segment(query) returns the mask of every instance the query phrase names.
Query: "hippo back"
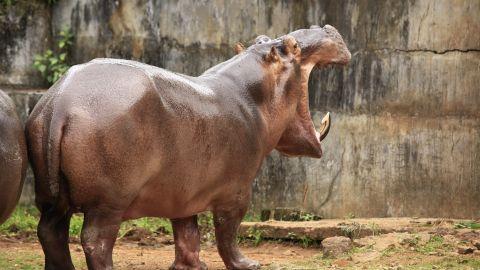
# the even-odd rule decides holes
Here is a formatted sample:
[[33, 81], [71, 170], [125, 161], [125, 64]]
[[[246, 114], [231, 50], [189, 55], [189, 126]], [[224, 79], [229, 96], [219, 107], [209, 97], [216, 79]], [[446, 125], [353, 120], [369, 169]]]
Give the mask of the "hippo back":
[[14, 104], [10, 98], [5, 93], [0, 90], [0, 224], [4, 222], [10, 215], [18, 202], [22, 190], [27, 164], [27, 155], [25, 139], [22, 125], [16, 113]]

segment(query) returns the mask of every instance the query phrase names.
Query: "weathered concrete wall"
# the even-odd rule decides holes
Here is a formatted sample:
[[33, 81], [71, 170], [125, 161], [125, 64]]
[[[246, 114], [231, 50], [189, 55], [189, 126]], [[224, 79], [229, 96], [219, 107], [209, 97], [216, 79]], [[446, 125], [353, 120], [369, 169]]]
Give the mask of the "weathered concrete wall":
[[352, 62], [347, 68], [331, 68], [313, 73], [310, 83], [310, 107], [318, 123], [321, 114], [327, 110], [333, 112], [333, 127], [323, 146], [325, 155], [321, 160], [302, 158], [284, 158], [275, 153], [268, 157], [254, 185], [253, 205], [256, 209], [275, 206], [301, 207], [327, 217], [342, 217], [351, 213], [357, 216], [427, 216], [480, 217], [480, 39], [480, 2], [475, 0], [457, 0], [379, 1], [369, 0], [279, 1], [112, 1], [62, 0], [51, 9], [51, 29], [54, 36], [63, 25], [69, 25], [76, 35], [72, 61], [79, 63], [98, 57], [118, 57], [135, 59], [179, 72], [195, 75], [233, 55], [232, 47], [238, 40], [247, 43], [259, 34], [275, 36], [313, 24], [331, 24], [339, 29], [352, 53]]
[[50, 38], [50, 11], [46, 5], [41, 1], [34, 1], [18, 0], [15, 5], [7, 5], [5, 1], [0, 2], [0, 85], [37, 85], [43, 83], [32, 65], [35, 54], [41, 53], [48, 47]]

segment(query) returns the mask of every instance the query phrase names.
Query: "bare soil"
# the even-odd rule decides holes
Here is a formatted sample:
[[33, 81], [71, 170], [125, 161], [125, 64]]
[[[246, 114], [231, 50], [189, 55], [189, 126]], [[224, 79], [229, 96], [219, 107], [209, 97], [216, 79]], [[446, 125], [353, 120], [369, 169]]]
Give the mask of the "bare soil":
[[[264, 269], [386, 269], [394, 270], [407, 269], [480, 269], [480, 230], [463, 226], [463, 221], [439, 219], [348, 219], [305, 222], [283, 222], [275, 221], [256, 223], [243, 223], [241, 233], [244, 240], [240, 246], [245, 255], [260, 262]], [[117, 241], [114, 251], [114, 259], [115, 269], [135, 269], [139, 270], [160, 269], [168, 269], [174, 258], [174, 247], [172, 237], [162, 232], [153, 233], [140, 229], [135, 229], [127, 233]], [[3, 236], [0, 240], [0, 269], [43, 269], [43, 252], [35, 237], [29, 236], [12, 238]], [[332, 236], [349, 236], [352, 240], [351, 249], [335, 257], [324, 256], [320, 240]], [[209, 269], [225, 269], [218, 253], [210, 238], [202, 244], [201, 259], [208, 265]], [[87, 269], [82, 249], [77, 239], [73, 239], [70, 249], [77, 269]], [[248, 236], [252, 240], [245, 240]], [[259, 243], [257, 247], [254, 243]]]
[[[124, 241], [119, 241], [116, 245], [114, 251], [114, 257], [115, 269], [134, 269], [139, 270], [168, 269], [174, 258], [174, 245], [154, 246], [141, 246], [137, 243]], [[307, 260], [314, 256], [319, 254], [320, 250], [312, 248], [303, 248], [297, 246], [265, 242], [256, 247], [252, 246], [248, 247], [242, 246], [242, 252], [248, 257], [259, 261], [262, 265], [266, 266], [270, 265], [274, 262], [279, 263], [286, 263]], [[28, 243], [24, 243], [16, 241], [10, 241], [3, 239], [0, 243], [0, 260], [12, 260], [7, 269], [37, 269], [42, 269], [43, 263], [43, 254], [39, 242]], [[209, 269], [224, 269], [223, 263], [217, 252], [216, 247], [212, 245], [203, 245], [200, 257], [208, 265]], [[87, 270], [84, 260], [84, 255], [80, 244], [76, 243], [70, 245], [70, 249], [77, 269], [83, 270]], [[19, 258], [25, 261], [21, 263], [16, 262]]]

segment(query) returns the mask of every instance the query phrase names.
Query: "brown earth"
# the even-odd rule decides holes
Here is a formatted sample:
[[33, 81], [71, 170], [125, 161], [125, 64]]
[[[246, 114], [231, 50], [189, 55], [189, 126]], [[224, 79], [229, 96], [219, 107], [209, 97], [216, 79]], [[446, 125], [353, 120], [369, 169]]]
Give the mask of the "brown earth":
[[[265, 269], [387, 269], [391, 270], [410, 269], [480, 269], [480, 230], [464, 227], [465, 221], [441, 219], [403, 219], [359, 219], [329, 220], [306, 222], [293, 222], [273, 221], [258, 223], [243, 223], [242, 228], [242, 238], [241, 249], [245, 255], [261, 262]], [[117, 243], [114, 252], [114, 261], [116, 269], [135, 269], [139, 270], [160, 269], [167, 269], [174, 257], [174, 248], [172, 238], [163, 232], [153, 233], [139, 228], [126, 233]], [[34, 237], [12, 238], [2, 237], [0, 241], [0, 269], [43, 269], [43, 254], [40, 246]], [[202, 245], [201, 259], [212, 269], [224, 269], [223, 264], [211, 239], [205, 239]], [[351, 249], [342, 254], [329, 255], [323, 253], [320, 241], [331, 236], [342, 239], [342, 243], [351, 239], [351, 245], [346, 245]], [[77, 238], [73, 240], [70, 247], [77, 269], [86, 269], [83, 252]], [[337, 236], [349, 236], [349, 238]], [[258, 246], [253, 245], [258, 242]]]
[[[116, 269], [127, 270], [131, 269], [146, 270], [168, 269], [174, 258], [174, 245], [152, 246], [139, 246], [137, 242], [119, 241], [116, 245], [114, 251], [114, 262]], [[243, 246], [242, 250], [246, 256], [259, 261], [262, 265], [267, 266], [273, 263], [288, 263], [297, 261], [308, 260], [321, 252], [320, 250], [312, 248], [306, 248], [290, 245], [271, 243], [263, 243], [257, 247], [251, 246], [249, 247]], [[36, 242], [31, 243], [27, 242], [11, 241], [3, 239], [0, 243], [0, 259], [7, 260], [12, 259], [12, 269], [35, 269], [27, 266], [36, 266], [39, 270], [43, 264], [43, 255], [40, 244]], [[216, 247], [212, 245], [202, 245], [201, 259], [208, 265], [209, 269], [224, 269], [223, 263], [217, 252]], [[82, 270], [86, 270], [83, 252], [80, 244], [75, 243], [70, 245], [70, 249], [77, 269]], [[18, 268], [15, 265], [15, 257], [30, 260], [30, 263], [24, 264], [17, 263]]]

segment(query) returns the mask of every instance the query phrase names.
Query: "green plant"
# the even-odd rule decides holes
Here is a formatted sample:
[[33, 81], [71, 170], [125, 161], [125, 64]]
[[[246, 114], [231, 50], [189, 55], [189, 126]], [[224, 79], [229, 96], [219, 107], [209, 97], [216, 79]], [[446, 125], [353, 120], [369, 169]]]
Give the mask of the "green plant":
[[350, 238], [353, 239], [359, 238], [361, 231], [364, 230], [364, 226], [356, 222], [353, 222], [349, 224], [345, 224], [339, 227], [344, 235], [345, 236]]
[[262, 230], [255, 227], [252, 227], [248, 229], [247, 234], [247, 238], [252, 239], [255, 246], [258, 246], [263, 240], [263, 232]]
[[301, 213], [299, 219], [299, 220], [304, 221], [311, 221], [315, 220], [315, 215], [310, 213]]
[[0, 234], [12, 236], [20, 234], [26, 235], [35, 235], [36, 230], [39, 218], [39, 213], [37, 209], [33, 207], [24, 207], [20, 206], [15, 209], [11, 216], [4, 224], [0, 225]]
[[343, 219], [354, 219], [355, 218], [355, 214], [351, 212], [349, 213], [343, 217], [345, 218]]
[[142, 228], [147, 230], [153, 233], [161, 231], [162, 232], [170, 235], [173, 234], [173, 230], [171, 224], [169, 220], [164, 218], [146, 217], [137, 219], [133, 220], [130, 220], [122, 223], [120, 228], [119, 235], [120, 238], [126, 235], [126, 233], [135, 228]]
[[54, 84], [68, 69], [71, 66], [67, 65], [69, 53], [70, 48], [73, 43], [73, 34], [69, 28], [64, 27], [59, 34], [59, 39], [57, 42], [57, 47], [55, 51], [48, 49], [43, 54], [35, 55], [34, 63], [33, 64], [34, 68], [41, 72], [43, 78], [47, 80], [50, 84]]
[[248, 222], [260, 222], [261, 220], [260, 215], [252, 212], [249, 212], [244, 216], [243, 221]]
[[317, 242], [316, 240], [311, 238], [308, 236], [305, 235], [300, 238], [300, 241], [303, 247], [305, 248], [309, 247], [313, 245]]
[[427, 254], [431, 252], [435, 252], [440, 250], [447, 251], [451, 251], [454, 249], [453, 248], [450, 244], [444, 243], [444, 239], [443, 237], [438, 235], [434, 235], [425, 245], [419, 246], [415, 249], [416, 251], [420, 253]]
[[480, 229], [480, 223], [479, 223], [472, 221], [465, 221], [457, 223], [453, 226], [455, 226], [455, 228], [466, 228], [476, 230], [476, 229]]
[[369, 222], [367, 226], [368, 226], [368, 227], [371, 231], [372, 232], [372, 236], [375, 236], [379, 234], [380, 232], [380, 226], [374, 222]]
[[14, 0], [1, 0], [0, 3], [2, 5], [8, 7], [16, 3], [15, 2]]

